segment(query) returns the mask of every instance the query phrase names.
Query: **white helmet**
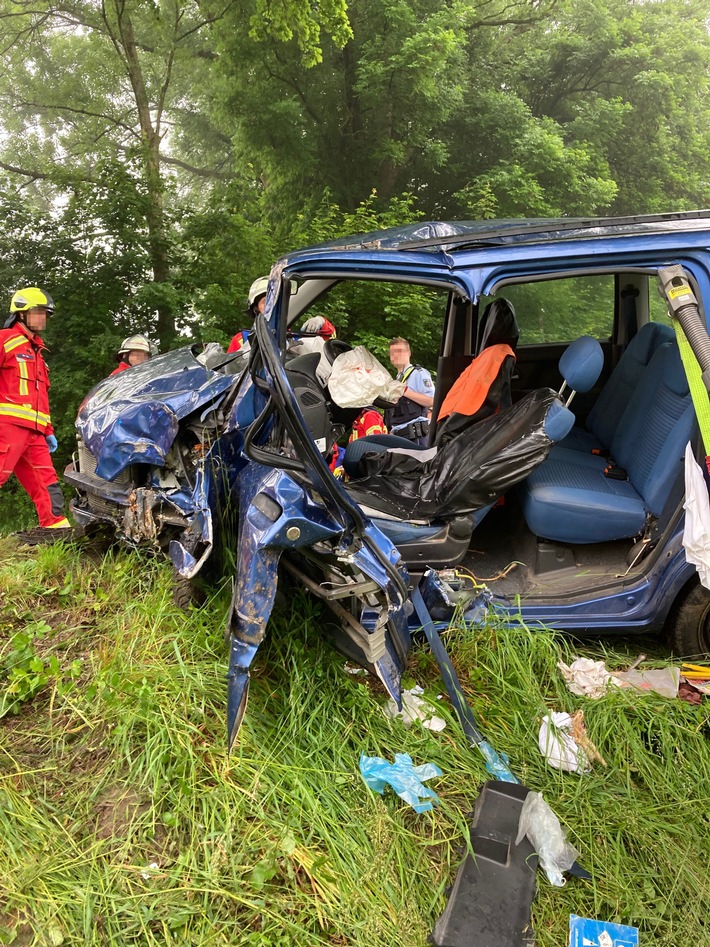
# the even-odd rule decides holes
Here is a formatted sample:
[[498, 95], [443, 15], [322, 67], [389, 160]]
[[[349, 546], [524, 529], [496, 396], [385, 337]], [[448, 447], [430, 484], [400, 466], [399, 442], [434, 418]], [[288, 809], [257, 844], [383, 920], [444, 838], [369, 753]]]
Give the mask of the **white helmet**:
[[253, 282], [249, 290], [248, 297], [248, 305], [251, 307], [257, 302], [259, 298], [267, 294], [269, 279], [268, 277], [260, 277]]
[[153, 354], [153, 348], [149, 340], [143, 334], [136, 334], [125, 339], [122, 343], [118, 351], [119, 356], [125, 355], [132, 351], [142, 351], [148, 354], [149, 356]]

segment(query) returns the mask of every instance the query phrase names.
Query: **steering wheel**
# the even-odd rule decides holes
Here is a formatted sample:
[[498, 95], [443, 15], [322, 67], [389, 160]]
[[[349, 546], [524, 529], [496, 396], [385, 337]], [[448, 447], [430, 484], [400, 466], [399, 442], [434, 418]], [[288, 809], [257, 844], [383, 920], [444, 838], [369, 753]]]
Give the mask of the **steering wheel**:
[[352, 346], [342, 340], [336, 339], [330, 339], [325, 342], [323, 349], [323, 353], [331, 365], [338, 356], [352, 350]]

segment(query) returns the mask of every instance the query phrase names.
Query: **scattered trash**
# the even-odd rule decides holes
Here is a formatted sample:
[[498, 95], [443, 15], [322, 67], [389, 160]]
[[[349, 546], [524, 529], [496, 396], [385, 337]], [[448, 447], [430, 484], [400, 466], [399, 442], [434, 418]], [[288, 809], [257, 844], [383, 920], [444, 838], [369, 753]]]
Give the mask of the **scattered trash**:
[[158, 871], [160, 866], [157, 862], [152, 862], [147, 865], [145, 869], [140, 872], [141, 876], [144, 880], [148, 880], [154, 876], [156, 871]]
[[619, 682], [608, 670], [603, 661], [596, 661], [586, 658], [576, 658], [569, 666], [560, 660], [557, 664], [568, 684], [569, 690], [576, 695], [589, 697], [593, 699], [597, 699], [605, 695], [610, 686], [618, 686]]
[[675, 667], [668, 667], [659, 669], [637, 670], [637, 666], [646, 656], [640, 655], [627, 671], [609, 671], [604, 662], [583, 658], [576, 658], [570, 666], [559, 660], [557, 665], [567, 682], [569, 690], [575, 694], [593, 699], [597, 699], [605, 695], [610, 686], [630, 687], [642, 691], [652, 691], [667, 698], [677, 697], [681, 671]]
[[681, 666], [681, 674], [686, 680], [695, 681], [706, 681], [710, 680], [710, 667], [688, 663], [683, 663]]
[[538, 737], [538, 742], [540, 750], [549, 764], [557, 769], [583, 774], [591, 770], [591, 766], [584, 749], [579, 746], [572, 734], [572, 717], [566, 712], [553, 712], [543, 716]]
[[368, 671], [364, 668], [356, 665], [352, 665], [346, 662], [344, 665], [345, 672], [353, 676], [361, 677], [368, 676]]
[[424, 690], [419, 684], [410, 689], [402, 691], [402, 711], [398, 710], [396, 703], [390, 698], [384, 709], [385, 715], [391, 719], [400, 718], [406, 727], [410, 727], [415, 720], [421, 721], [422, 726], [438, 733], [446, 727], [446, 721], [435, 715], [430, 705], [420, 697], [424, 694]]
[[704, 687], [701, 691], [696, 684], [685, 681], [680, 682], [678, 692], [678, 697], [687, 702], [694, 705], [700, 705], [703, 701], [704, 694], [710, 693], [710, 689]]
[[395, 762], [391, 763], [381, 757], [368, 757], [361, 753], [359, 764], [361, 774], [368, 787], [382, 795], [386, 785], [390, 785], [399, 796], [419, 813], [429, 811], [440, 801], [434, 791], [423, 785], [424, 781], [442, 775], [442, 771], [436, 765], [429, 763], [414, 766], [411, 757], [407, 754], [395, 754]]
[[662, 669], [636, 670], [613, 672], [613, 676], [617, 679], [621, 686], [631, 687], [641, 691], [652, 691], [666, 698], [677, 698], [680, 679], [680, 670], [676, 667], [667, 667]]
[[591, 762], [600, 762], [603, 766], [608, 765], [586, 733], [584, 722], [584, 711], [578, 710], [572, 715], [562, 712], [554, 712], [542, 718], [538, 741], [540, 750], [550, 765], [556, 768], [572, 772], [585, 773], [591, 771]]
[[570, 930], [569, 947], [638, 947], [638, 929], [634, 927], [584, 918], [571, 914], [570, 919]]
[[564, 831], [556, 815], [544, 799], [541, 793], [530, 791], [524, 801], [516, 841], [517, 845], [525, 836], [530, 841], [551, 884], [560, 888], [567, 882], [562, 873], [568, 870], [574, 865], [579, 853], [566, 839]]
[[678, 697], [687, 702], [696, 705], [702, 704], [704, 696], [710, 696], [710, 667], [688, 663], [682, 663], [680, 671], [681, 679], [678, 689]]

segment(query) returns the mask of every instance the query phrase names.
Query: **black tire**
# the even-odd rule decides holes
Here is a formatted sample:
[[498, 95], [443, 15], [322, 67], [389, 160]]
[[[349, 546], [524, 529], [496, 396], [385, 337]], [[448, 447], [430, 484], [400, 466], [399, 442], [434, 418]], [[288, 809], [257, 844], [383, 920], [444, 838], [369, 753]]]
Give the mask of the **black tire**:
[[187, 611], [192, 607], [199, 607], [204, 603], [205, 597], [203, 591], [190, 580], [183, 577], [176, 573], [173, 576], [173, 601], [175, 605], [183, 611]]
[[667, 627], [672, 650], [675, 655], [685, 658], [710, 656], [710, 591], [697, 582], [690, 589], [675, 607], [669, 618]]

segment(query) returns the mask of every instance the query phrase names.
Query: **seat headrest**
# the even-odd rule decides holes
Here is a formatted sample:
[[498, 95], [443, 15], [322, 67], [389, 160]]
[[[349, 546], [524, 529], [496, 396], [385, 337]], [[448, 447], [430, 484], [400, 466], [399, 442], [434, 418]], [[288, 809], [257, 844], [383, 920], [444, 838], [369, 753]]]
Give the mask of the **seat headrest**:
[[511, 302], [503, 298], [494, 300], [486, 306], [482, 315], [479, 332], [479, 343], [477, 349], [478, 354], [487, 347], [498, 344], [506, 344], [515, 350], [519, 337], [519, 331], [514, 308]]
[[590, 336], [581, 336], [569, 345], [559, 360], [559, 371], [567, 385], [575, 392], [588, 392], [594, 385], [600, 376], [604, 362], [603, 352], [599, 341]]

